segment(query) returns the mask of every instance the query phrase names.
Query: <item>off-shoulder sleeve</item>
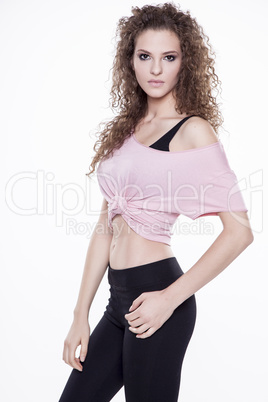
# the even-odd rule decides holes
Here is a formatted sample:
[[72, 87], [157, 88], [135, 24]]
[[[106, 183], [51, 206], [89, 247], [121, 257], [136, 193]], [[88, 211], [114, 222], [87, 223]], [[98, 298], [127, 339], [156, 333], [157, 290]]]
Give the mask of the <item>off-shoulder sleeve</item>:
[[182, 209], [182, 214], [189, 217], [194, 220], [202, 216], [215, 215], [219, 212], [228, 211], [248, 211], [235, 173], [230, 166], [222, 143], [219, 141], [217, 145], [202, 149], [196, 153], [192, 165], [191, 173], [189, 174], [184, 195], [189, 196], [181, 203]]

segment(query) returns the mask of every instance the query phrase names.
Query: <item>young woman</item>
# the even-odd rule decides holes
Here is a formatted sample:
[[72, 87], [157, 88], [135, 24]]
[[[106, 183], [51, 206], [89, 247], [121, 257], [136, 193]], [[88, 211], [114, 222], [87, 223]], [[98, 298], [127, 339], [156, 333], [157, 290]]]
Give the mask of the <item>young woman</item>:
[[[109, 402], [123, 385], [127, 402], [174, 402], [178, 400], [182, 364], [186, 350], [193, 332], [196, 318], [196, 303], [194, 294], [226, 268], [253, 240], [246, 207], [237, 183], [237, 179], [230, 167], [217, 133], [222, 121], [213, 91], [221, 84], [214, 70], [214, 61], [208, 38], [189, 12], [183, 12], [171, 2], [156, 6], [132, 7], [132, 16], [119, 19], [117, 31], [120, 35], [113, 67], [112, 107], [118, 108], [117, 117], [107, 123], [94, 147], [96, 153], [91, 164], [90, 175], [99, 161], [97, 176], [104, 199], [99, 219], [90, 241], [80, 290], [71, 328], [64, 342], [63, 360], [73, 368], [59, 402]], [[169, 245], [173, 226], [180, 213], [193, 219], [201, 216], [216, 215], [222, 220], [223, 230], [206, 252], [185, 274]], [[91, 303], [108, 266], [110, 298], [103, 316], [91, 335], [88, 318]], [[79, 358], [75, 357], [76, 348], [81, 345]]]

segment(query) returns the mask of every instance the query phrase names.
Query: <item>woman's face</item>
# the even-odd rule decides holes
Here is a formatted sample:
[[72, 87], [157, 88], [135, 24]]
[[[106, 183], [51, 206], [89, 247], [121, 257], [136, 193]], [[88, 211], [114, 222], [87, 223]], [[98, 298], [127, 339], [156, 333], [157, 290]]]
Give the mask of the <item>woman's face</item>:
[[[160, 31], [149, 29], [140, 34], [137, 39], [132, 61], [133, 68], [138, 82], [140, 86], [149, 97], [156, 98], [161, 98], [171, 93], [178, 81], [178, 74], [180, 69], [182, 57], [179, 38], [174, 32], [167, 30], [160, 30]], [[154, 81], [162, 81], [158, 83]]]

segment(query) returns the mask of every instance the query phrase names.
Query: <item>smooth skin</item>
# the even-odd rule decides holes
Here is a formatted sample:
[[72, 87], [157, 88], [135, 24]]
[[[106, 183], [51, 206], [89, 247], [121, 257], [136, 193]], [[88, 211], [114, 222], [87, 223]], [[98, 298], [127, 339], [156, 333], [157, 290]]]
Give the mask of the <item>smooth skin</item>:
[[[170, 246], [166, 244], [145, 239], [132, 230], [120, 215], [116, 215], [113, 220], [113, 233], [108, 226], [108, 208], [107, 201], [103, 199], [101, 211], [97, 224], [91, 237], [87, 253], [78, 299], [74, 311], [73, 322], [64, 343], [63, 360], [72, 367], [82, 372], [80, 360], [84, 361], [90, 336], [90, 329], [88, 321], [88, 316], [93, 299], [109, 263], [113, 269], [123, 269], [175, 256]], [[252, 243], [254, 239], [247, 213], [242, 212], [219, 212], [218, 215], [223, 225], [223, 230], [209, 248], [195, 264], [183, 275], [179, 279], [163, 290], [143, 293], [133, 301], [130, 312], [124, 316], [128, 322], [130, 330], [142, 339], [152, 336], [172, 314], [175, 308], [222, 272], [234, 260]], [[147, 94], [148, 108], [146, 115], [135, 129], [135, 135], [138, 141], [147, 146], [151, 145], [178, 122], [184, 118], [185, 114], [179, 115], [175, 110], [175, 100], [172, 92], [176, 84], [180, 69], [182, 57], [180, 42], [175, 33], [167, 30], [156, 31], [149, 29], [140, 34], [137, 40], [133, 55], [132, 64], [138, 83]], [[199, 117], [191, 117], [182, 126], [170, 142], [170, 152], [179, 151], [201, 147], [219, 141], [210, 123]], [[165, 83], [156, 88], [148, 82], [151, 80], [161, 80]], [[81, 345], [80, 358], [75, 357], [76, 349]]]

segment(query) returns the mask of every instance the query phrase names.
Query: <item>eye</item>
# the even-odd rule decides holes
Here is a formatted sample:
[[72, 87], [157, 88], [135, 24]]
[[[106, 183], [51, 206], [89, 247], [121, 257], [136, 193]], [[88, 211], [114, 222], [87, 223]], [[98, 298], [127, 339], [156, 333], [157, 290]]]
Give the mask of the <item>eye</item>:
[[147, 54], [140, 54], [139, 57], [141, 60], [149, 60], [146, 58], [150, 56]]
[[[168, 55], [165, 57], [169, 58], [168, 61], [173, 61], [177, 58], [176, 57], [172, 55]], [[171, 58], [173, 59], [170, 59]]]

